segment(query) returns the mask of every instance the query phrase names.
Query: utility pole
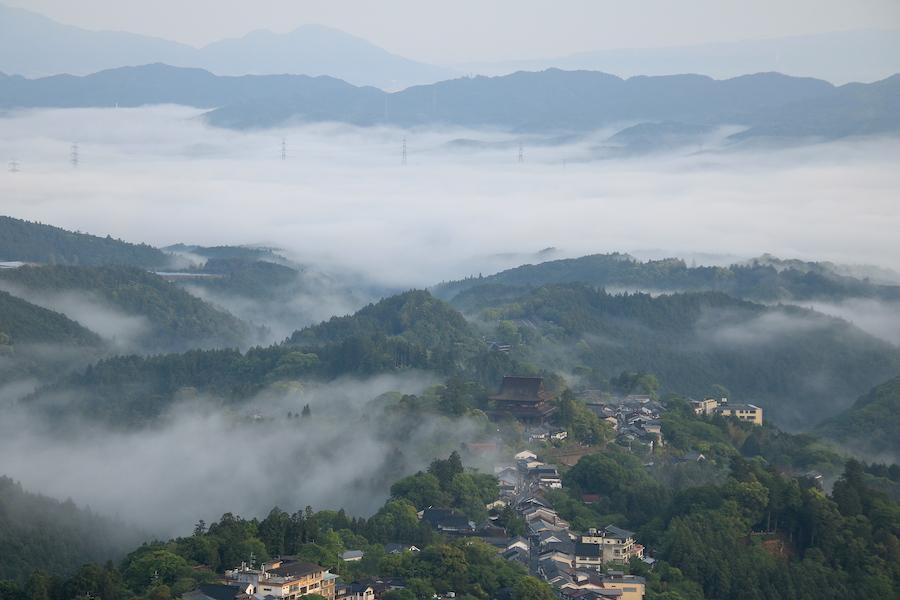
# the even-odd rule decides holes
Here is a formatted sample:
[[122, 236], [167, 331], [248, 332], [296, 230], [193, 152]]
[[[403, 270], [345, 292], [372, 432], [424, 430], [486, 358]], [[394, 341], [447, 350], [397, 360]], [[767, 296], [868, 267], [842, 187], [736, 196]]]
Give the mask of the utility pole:
[[522, 142], [519, 142], [518, 151], [518, 162], [520, 163], [524, 163], [524, 150]]
[[20, 169], [19, 168], [19, 162], [14, 159], [9, 162], [9, 171], [12, 173], [18, 173]]
[[80, 162], [79, 147], [77, 143], [73, 143], [71, 147], [70, 160], [71, 163], [74, 168], [78, 167]]
[[281, 148], [281, 160], [284, 161], [286, 160], [287, 154], [286, 139], [282, 137]]
[[406, 167], [407, 163], [407, 142], [405, 136], [402, 141], [402, 146], [401, 165]]

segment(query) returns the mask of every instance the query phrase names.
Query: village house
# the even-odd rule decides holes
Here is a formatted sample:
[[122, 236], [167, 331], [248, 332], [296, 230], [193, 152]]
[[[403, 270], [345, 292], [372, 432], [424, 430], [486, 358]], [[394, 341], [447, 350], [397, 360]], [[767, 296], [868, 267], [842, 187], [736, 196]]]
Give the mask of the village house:
[[568, 436], [568, 432], [564, 429], [557, 427], [550, 427], [542, 425], [526, 431], [529, 442], [540, 441], [560, 441], [565, 440]]
[[385, 552], [388, 554], [400, 554], [404, 552], [409, 552], [416, 553], [420, 552], [420, 548], [414, 545], [407, 544], [393, 543], [388, 543], [384, 545]]
[[406, 584], [403, 579], [389, 578], [370, 578], [361, 581], [357, 581], [347, 584], [338, 584], [336, 592], [335, 600], [378, 600], [384, 597], [388, 592], [405, 588]]
[[600, 530], [591, 529], [585, 534], [579, 536], [575, 546], [575, 568], [598, 569], [607, 564], [626, 564], [632, 557], [643, 558], [643, 546], [635, 542], [634, 533], [611, 525]]
[[541, 488], [552, 489], [558, 489], [562, 488], [562, 481], [557, 468], [542, 464], [542, 465], [528, 470], [528, 476], [530, 480]]
[[620, 572], [611, 571], [602, 575], [598, 573], [577, 571], [571, 581], [562, 584], [559, 589], [561, 598], [575, 600], [615, 598], [621, 600], [643, 600], [646, 590], [646, 581], [643, 577], [632, 575], [626, 575]]
[[237, 568], [225, 571], [226, 582], [232, 585], [251, 586], [255, 596], [259, 598], [271, 597], [280, 600], [294, 600], [308, 594], [318, 594], [330, 600], [335, 597], [335, 585], [337, 576], [332, 574], [324, 567], [298, 560], [293, 557], [282, 557], [262, 564], [260, 568], [256, 569], [244, 564]]
[[340, 559], [346, 562], [353, 562], [362, 560], [364, 556], [364, 552], [360, 550], [347, 550], [341, 554]]
[[736, 403], [733, 404], [727, 403], [717, 407], [717, 413], [724, 417], [734, 417], [741, 421], [748, 422], [761, 426], [763, 423], [763, 413], [762, 408], [752, 404]]
[[507, 560], [516, 562], [521, 564], [527, 568], [530, 566], [530, 553], [527, 549], [523, 549], [517, 546], [509, 548], [500, 554], [502, 557]]
[[196, 589], [185, 593], [181, 596], [185, 600], [254, 600], [253, 591], [253, 586], [249, 584], [225, 584], [201, 583]]
[[749, 422], [758, 425], [763, 425], [763, 411], [761, 407], [752, 404], [742, 403], [729, 403], [727, 398], [716, 399], [714, 398], [707, 398], [703, 400], [695, 400], [691, 401], [692, 408], [695, 414], [699, 416], [709, 416], [715, 414], [725, 417], [733, 417], [745, 422]]
[[698, 416], [708, 416], [714, 414], [719, 404], [727, 402], [727, 398], [721, 398], [721, 400], [714, 398], [706, 398], [702, 400], [692, 400], [691, 404], [694, 414]]
[[551, 507], [549, 503], [542, 496], [539, 491], [538, 493], [529, 495], [523, 498], [518, 502], [517, 507], [518, 511], [522, 513], [533, 507], [541, 507], [550, 509]]
[[540, 533], [538, 537], [538, 544], [543, 548], [553, 544], [559, 543], [570, 542], [570, 540], [568, 532], [564, 530], [549, 530]]
[[566, 532], [568, 529], [568, 524], [563, 521], [558, 523], [555, 523], [542, 518], [537, 518], [527, 522], [527, 530], [530, 536], [534, 538], [538, 538], [542, 532], [552, 531], [557, 532]]
[[434, 529], [443, 533], [461, 535], [470, 535], [474, 533], [476, 529], [475, 523], [462, 514], [452, 509], [442, 508], [434, 508], [430, 507], [420, 512], [419, 518], [427, 523]]
[[562, 568], [571, 566], [572, 559], [572, 555], [562, 550], [548, 549], [549, 550], [542, 551], [539, 557], [539, 566], [544, 567], [543, 571], [547, 571], [547, 563], [550, 562], [554, 563]]
[[489, 397], [492, 406], [486, 413], [492, 418], [499, 419], [507, 417], [511, 417], [529, 424], [543, 424], [556, 410], [556, 406], [552, 405], [553, 395], [546, 391], [541, 377], [529, 377], [505, 376], [498, 394]]
[[542, 519], [552, 524], [564, 527], [568, 527], [569, 526], [567, 522], [561, 518], [555, 510], [545, 507], [528, 507], [520, 513], [527, 523], [538, 519]]
[[495, 474], [498, 480], [501, 498], [507, 498], [514, 495], [520, 491], [523, 481], [519, 470], [513, 467], [502, 467], [499, 471], [495, 470]]
[[375, 593], [374, 589], [371, 585], [356, 582], [348, 584], [338, 584], [336, 591], [335, 600], [375, 600]]
[[650, 446], [663, 443], [661, 430], [660, 417], [665, 411], [665, 407], [659, 402], [645, 395], [631, 395], [624, 398], [605, 398], [601, 400], [594, 399], [588, 394], [587, 406], [590, 410], [612, 426], [613, 430], [617, 432], [619, 441], [626, 443], [637, 441]]
[[703, 462], [707, 460], [705, 455], [695, 450], [693, 450], [686, 453], [682, 456], [675, 459], [676, 462]]
[[538, 459], [535, 453], [528, 450], [524, 450], [517, 453], [514, 457], [516, 461], [520, 462], [524, 461], [526, 462]]
[[538, 575], [556, 590], [560, 590], [563, 585], [573, 581], [575, 572], [570, 565], [563, 564], [552, 560], [539, 561]]
[[525, 537], [518, 536], [508, 542], [506, 550], [510, 550], [514, 548], [518, 548], [526, 552], [530, 551], [530, 546], [529, 542]]

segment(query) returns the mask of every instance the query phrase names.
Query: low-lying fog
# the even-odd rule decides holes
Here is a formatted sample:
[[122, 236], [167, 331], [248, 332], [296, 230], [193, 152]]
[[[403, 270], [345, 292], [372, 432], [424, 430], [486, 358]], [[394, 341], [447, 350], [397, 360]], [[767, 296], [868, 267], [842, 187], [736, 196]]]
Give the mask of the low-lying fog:
[[[524, 162], [518, 162], [518, 136], [494, 132], [368, 129], [323, 125], [244, 133], [206, 127], [195, 110], [172, 106], [140, 109], [34, 111], [0, 117], [0, 158], [18, 161], [20, 172], [0, 172], [0, 214], [161, 246], [181, 242], [204, 245], [261, 244], [280, 247], [290, 259], [325, 270], [338, 270], [389, 288], [418, 287], [543, 259], [615, 251], [707, 258], [773, 255], [900, 269], [899, 139], [856, 141], [777, 148], [733, 149], [723, 142], [724, 131], [693, 146], [646, 155], [619, 155], [603, 146], [611, 130], [563, 144], [523, 137]], [[213, 414], [201, 407], [180, 408], [167, 425], [136, 434], [115, 432], [84, 422], [59, 439], [15, 411], [0, 419], [0, 471], [22, 481], [27, 488], [91, 505], [95, 509], [136, 521], [156, 533], [185, 533], [199, 517], [210, 521], [226, 510], [259, 517], [277, 503], [285, 509], [345, 507], [361, 515], [376, 509], [387, 493], [384, 474], [398, 445], [406, 459], [405, 472], [427, 464], [436, 438], [455, 445], [475, 430], [471, 423], [420, 424], [407, 439], [389, 441], [366, 425], [367, 402], [386, 390], [420, 390], [429, 380], [384, 378], [258, 399], [262, 424], [245, 415]], [[900, 343], [900, 322], [893, 307], [849, 301], [815, 308], [856, 321], [861, 327]], [[311, 403], [317, 427], [270, 425], [266, 418]], [[313, 308], [314, 298], [297, 298], [302, 309], [321, 318], [350, 310], [344, 298], [328, 298]], [[35, 382], [0, 382], [0, 403], [28, 392]], [[354, 418], [326, 413], [329, 403], [345, 408]], [[51, 308], [73, 300], [62, 296], [41, 301]], [[71, 144], [78, 142], [79, 167], [70, 165]], [[252, 308], [219, 300], [233, 311], [253, 313]], [[102, 333], [118, 323], [85, 323]], [[401, 166], [402, 139], [406, 138], [409, 164]], [[454, 436], [435, 436], [436, 428], [457, 430]], [[275, 335], [287, 335], [289, 324], [275, 326]], [[281, 160], [282, 137], [286, 140], [287, 160]]]
[[[164, 423], [137, 431], [113, 430], [93, 420], [65, 424], [61, 429], [36, 421], [30, 412], [6, 407], [0, 425], [0, 472], [20, 481], [25, 488], [86, 505], [101, 514], [117, 516], [156, 536], [185, 535], [198, 520], [216, 521], [224, 512], [263, 517], [274, 505], [291, 512], [311, 505], [317, 509], [345, 507], [352, 515], [370, 516], [386, 499], [393, 481], [427, 466], [432, 457], [447, 455], [461, 444], [482, 437], [484, 424], [466, 419], [420, 418], [411, 423], [384, 411], [394, 398], [378, 397], [386, 392], [419, 393], [435, 379], [419, 373], [359, 380], [347, 378], [324, 385], [273, 389], [234, 409], [223, 409], [220, 403], [202, 398], [177, 404]], [[311, 416], [300, 417], [304, 405], [310, 406]], [[479, 465], [490, 469], [492, 457]]]
[[[563, 256], [657, 248], [664, 254], [723, 254], [750, 257], [769, 251], [780, 256], [900, 267], [900, 220], [896, 192], [900, 187], [900, 140], [850, 141], [789, 148], [723, 149], [721, 132], [692, 146], [664, 153], [598, 160], [610, 130], [559, 146], [523, 136], [524, 164], [517, 161], [519, 138], [498, 132], [393, 130], [321, 125], [244, 133], [206, 127], [195, 110], [173, 106], [139, 109], [48, 110], [12, 114], [0, 120], [0, 156], [19, 161], [20, 173], [0, 173], [0, 207], [5, 214], [156, 245], [184, 242], [210, 245], [260, 243], [281, 246], [300, 262], [347, 266], [393, 286], [418, 286], [517, 264], [543, 248], [556, 247]], [[69, 165], [71, 144], [79, 143], [80, 167]], [[408, 166], [401, 167], [402, 138], [407, 137]], [[286, 138], [287, 160], [280, 160], [282, 138]], [[457, 143], [460, 139], [484, 141], [483, 145]]]

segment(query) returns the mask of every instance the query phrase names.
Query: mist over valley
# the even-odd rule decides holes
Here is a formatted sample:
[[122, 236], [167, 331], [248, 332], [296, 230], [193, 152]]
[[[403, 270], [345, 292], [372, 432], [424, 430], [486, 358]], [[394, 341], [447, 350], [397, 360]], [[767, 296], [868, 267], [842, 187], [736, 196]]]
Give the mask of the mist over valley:
[[[603, 3], [568, 2], [565, 11], [525, 1], [499, 25], [500, 1], [465, 24], [466, 46], [453, 42], [471, 5], [427, 15], [392, 0], [381, 5], [270, 2], [255, 8], [216, 5], [216, 19], [196, 19], [197, 5], [87, 2], [77, 16], [56, 0], [0, 8], [0, 193], [0, 600], [510, 600], [896, 597], [900, 584], [900, 209], [900, 76], [892, 55], [900, 13], [881, 0], [852, 8], [826, 1], [811, 12], [767, 2], [739, 10], [692, 0], [676, 14], [656, 0], [639, 16], [620, 6], [621, 26], [611, 30]], [[132, 32], [106, 30], [138, 16], [144, 21]]]

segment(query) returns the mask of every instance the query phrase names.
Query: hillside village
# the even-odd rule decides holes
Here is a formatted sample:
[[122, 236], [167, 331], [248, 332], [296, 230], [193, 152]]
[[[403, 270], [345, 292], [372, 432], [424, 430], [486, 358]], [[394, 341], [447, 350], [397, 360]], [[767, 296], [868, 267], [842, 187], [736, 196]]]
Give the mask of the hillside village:
[[[737, 308], [753, 320], [768, 310], [715, 296], [613, 296], [571, 285], [547, 288], [523, 305], [495, 306], [489, 314], [504, 342], [496, 342], [466, 314], [425, 291], [409, 291], [368, 305], [356, 312], [295, 331], [285, 342], [268, 347], [107, 358], [61, 381], [58, 390], [78, 389], [66, 411], [139, 431], [162, 425], [180, 400], [204, 394], [228, 402], [228, 424], [242, 432], [277, 431], [288, 441], [311, 438], [316, 430], [334, 430], [335, 437], [285, 453], [293, 487], [302, 489], [310, 462], [320, 462], [327, 474], [340, 470], [336, 459], [357, 460], [343, 445], [365, 433], [383, 452], [349, 481], [337, 480], [334, 498], [315, 510], [290, 504], [290, 514], [275, 506], [264, 519], [223, 514], [220, 523], [196, 526], [194, 535], [141, 545], [110, 570], [81, 570], [70, 579], [52, 579], [50, 600], [71, 600], [67, 585], [112, 600], [295, 600], [299, 599], [410, 600], [682, 599], [771, 597], [785, 579], [807, 588], [813, 573], [819, 589], [846, 589], [817, 569], [816, 556], [827, 556], [828, 568], [872, 580], [868, 589], [885, 590], [879, 570], [887, 572], [894, 538], [890, 500], [900, 478], [894, 466], [850, 462], [814, 436], [789, 434], [770, 424], [782, 418], [771, 392], [754, 385], [723, 387], [718, 367], [734, 360], [698, 365], [692, 386], [678, 385], [679, 374], [692, 364], [673, 343], [670, 363], [649, 356], [657, 372], [633, 371], [603, 353], [568, 366], [541, 351], [575, 344], [585, 353], [603, 350], [581, 342], [586, 330], [619, 311], [646, 313], [648, 326], [715, 307]], [[159, 276], [137, 267], [13, 267], [0, 270], [5, 280], [25, 282], [39, 290], [98, 289], [123, 307], [139, 306], [156, 324], [159, 343], [197, 323], [198, 319], [173, 319], [190, 307], [209, 326], [195, 331], [197, 338], [234, 331], [234, 320]], [[317, 400], [310, 392], [342, 377], [419, 372], [435, 376], [430, 383], [401, 392], [390, 386], [362, 403]], [[97, 345], [97, 338], [64, 317], [0, 294], [0, 300], [19, 314], [5, 353], [14, 356], [29, 329]], [[848, 531], [863, 519], [870, 529], [863, 552], [873, 569], [845, 559], [838, 536], [823, 536], [818, 523], [829, 522], [829, 530]], [[36, 391], [34, 407], [53, 407], [46, 417], [67, 424], [52, 386]], [[819, 355], [789, 354], [793, 359], [772, 368], [820, 368]], [[624, 348], [650, 349], [655, 341], [620, 336]], [[34, 582], [16, 582], [0, 600], [29, 600], [15, 591]], [[797, 348], [828, 347], [826, 338], [799, 340]], [[268, 266], [246, 281], [251, 288], [270, 274]], [[282, 402], [253, 402], [259, 395], [275, 391]], [[28, 499], [10, 480], [5, 493]], [[768, 364], [739, 362], [749, 374]], [[45, 538], [25, 533], [34, 549]], [[683, 325], [694, 332], [697, 320], [690, 316]], [[148, 305], [140, 301], [147, 294], [161, 301]], [[542, 324], [542, 334], [522, 322]], [[842, 345], [833, 356], [852, 355]], [[635, 367], [649, 357], [633, 356]]]
[[[521, 442], [526, 446], [492, 467], [499, 495], [484, 506], [488, 519], [478, 522], [454, 507], [430, 506], [418, 511], [417, 518], [436, 533], [447, 538], [479, 540], [493, 548], [499, 557], [520, 567], [550, 585], [559, 599], [596, 600], [604, 599], [641, 600], [646, 594], [646, 578], [629, 572], [635, 560], [652, 569], [656, 561], [634, 533], [613, 523], [599, 523], [584, 530], [576, 530], [555, 508], [549, 493], [564, 489], [562, 473], [573, 460], [599, 449], [572, 441], [566, 428], [553, 424], [553, 416], [558, 412], [557, 397], [546, 388], [542, 377], [505, 376], [497, 393], [490, 396], [489, 416], [499, 424], [514, 421], [522, 425]], [[187, 600], [293, 600], [315, 593], [330, 600], [377, 600], [395, 597], [390, 594], [407, 588], [404, 579], [395, 577], [369, 578], [348, 581], [325, 568], [287, 555], [255, 566], [251, 560], [226, 571], [219, 583], [205, 583], [183, 597]], [[693, 450], [678, 456], [662, 456], [665, 445], [661, 420], [667, 406], [648, 395], [629, 395], [618, 399], [588, 389], [579, 394], [579, 400], [615, 434], [611, 442], [653, 459], [644, 465], [649, 468], [658, 459], [680, 462], [706, 461], [704, 454]], [[726, 398], [691, 401], [691, 410], [698, 419], [720, 416], [761, 426], [763, 410], [751, 404], [730, 404]], [[467, 456], [501, 456], [510, 448], [498, 439], [465, 444], [460, 450]], [[383, 547], [388, 556], [422, 552], [418, 545], [407, 543], [387, 543]], [[350, 549], [339, 555], [343, 564], [357, 563], [365, 559], [365, 551]], [[510, 513], [522, 526], [516, 535], [501, 523], [510, 521]], [[587, 506], [601, 499], [597, 494], [582, 494], [581, 501]], [[457, 595], [451, 591], [434, 598], [453, 598]], [[513, 594], [497, 598], [515, 600]]]
[[802, 2], [459, 2], [92, 0], [0, 0], [0, 281], [0, 600], [900, 600], [900, 60], [900, 0]]

